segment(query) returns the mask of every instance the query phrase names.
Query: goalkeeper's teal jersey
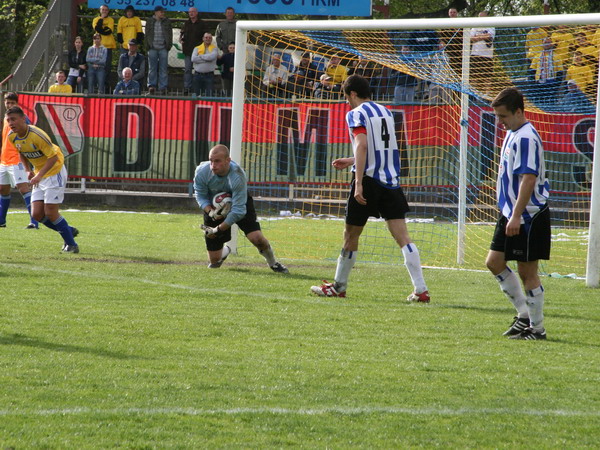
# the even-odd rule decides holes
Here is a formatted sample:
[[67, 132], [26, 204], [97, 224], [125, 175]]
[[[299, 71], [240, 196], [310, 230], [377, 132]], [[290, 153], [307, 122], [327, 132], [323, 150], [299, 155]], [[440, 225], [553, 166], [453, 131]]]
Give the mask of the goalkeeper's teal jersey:
[[236, 163], [231, 160], [230, 169], [227, 175], [221, 177], [212, 172], [209, 161], [205, 161], [200, 164], [195, 171], [194, 184], [195, 197], [202, 211], [207, 206], [212, 204], [212, 200], [215, 195], [221, 192], [228, 192], [232, 194], [232, 209], [224, 221], [230, 226], [242, 219], [246, 214], [247, 192], [247, 180], [246, 175], [242, 168]]

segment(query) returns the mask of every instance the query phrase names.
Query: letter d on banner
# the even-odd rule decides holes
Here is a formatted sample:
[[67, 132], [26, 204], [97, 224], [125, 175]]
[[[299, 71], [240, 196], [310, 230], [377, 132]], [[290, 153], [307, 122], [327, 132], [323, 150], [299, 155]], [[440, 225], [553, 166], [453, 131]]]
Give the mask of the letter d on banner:
[[146, 105], [126, 103], [128, 104], [116, 104], [114, 116], [114, 171], [122, 173], [139, 173], [148, 171], [150, 169], [152, 162], [153, 115], [151, 109]]

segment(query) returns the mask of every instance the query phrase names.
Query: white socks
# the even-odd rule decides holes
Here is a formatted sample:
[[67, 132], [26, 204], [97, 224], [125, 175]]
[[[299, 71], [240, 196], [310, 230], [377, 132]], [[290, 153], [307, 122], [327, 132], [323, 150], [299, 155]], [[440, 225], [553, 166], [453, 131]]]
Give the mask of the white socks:
[[517, 318], [525, 318], [529, 317], [528, 308], [526, 302], [526, 298], [521, 287], [519, 279], [515, 273], [507, 266], [504, 271], [495, 276], [500, 285], [501, 289], [517, 310]]
[[536, 331], [543, 331], [544, 329], [543, 323], [544, 319], [543, 315], [544, 295], [544, 290], [541, 285], [534, 289], [526, 291], [527, 295], [526, 302], [529, 314], [530, 322], [530, 326]]
[[347, 251], [342, 249], [339, 257], [338, 257], [336, 270], [335, 277], [335, 287], [338, 292], [344, 292], [346, 289], [350, 272], [356, 261], [357, 255], [357, 251]]
[[269, 266], [270, 267], [271, 267], [277, 262], [274, 256], [274, 253], [271, 247], [269, 246], [266, 250], [258, 252], [266, 259], [266, 260]]
[[406, 266], [410, 276], [416, 293], [421, 293], [428, 290], [424, 280], [421, 264], [419, 252], [414, 242], [402, 247], [402, 251]]

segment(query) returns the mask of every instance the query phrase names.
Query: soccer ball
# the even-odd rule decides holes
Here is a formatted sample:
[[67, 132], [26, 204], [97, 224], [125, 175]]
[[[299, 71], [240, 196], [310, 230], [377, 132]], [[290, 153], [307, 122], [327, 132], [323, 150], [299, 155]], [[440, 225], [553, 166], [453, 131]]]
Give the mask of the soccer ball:
[[218, 215], [225, 217], [230, 212], [232, 205], [232, 197], [231, 193], [225, 192], [220, 192], [213, 197], [212, 203]]

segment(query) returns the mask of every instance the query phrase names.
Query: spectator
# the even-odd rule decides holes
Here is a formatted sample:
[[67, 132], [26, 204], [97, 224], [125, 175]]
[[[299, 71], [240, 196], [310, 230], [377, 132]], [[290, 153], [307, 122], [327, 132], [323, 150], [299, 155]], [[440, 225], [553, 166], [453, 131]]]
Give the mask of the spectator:
[[527, 33], [526, 38], [525, 47], [526, 53], [527, 65], [530, 69], [528, 73], [530, 79], [535, 79], [535, 71], [532, 67], [533, 60], [542, 52], [544, 39], [549, 36], [548, 33], [544, 27], [534, 27]]
[[294, 89], [294, 94], [303, 97], [309, 96], [309, 93], [311, 93], [315, 83], [317, 82], [318, 70], [317, 65], [313, 62], [311, 62], [311, 57], [310, 53], [306, 52], [302, 56], [298, 65], [294, 68], [290, 77], [290, 85], [293, 85]]
[[63, 70], [59, 70], [56, 74], [56, 83], [51, 86], [48, 91], [50, 93], [59, 93], [68, 94], [72, 93], [72, 86], [66, 83], [67, 77], [67, 73]]
[[341, 84], [345, 81], [348, 76], [348, 71], [345, 66], [340, 64], [341, 63], [341, 59], [339, 55], [335, 55], [331, 57], [326, 69], [325, 73], [331, 77], [333, 82], [337, 86], [338, 92], [341, 88]]
[[[135, 8], [131, 5], [127, 5], [124, 10], [125, 15], [119, 19], [117, 26], [117, 40], [120, 44], [120, 54], [127, 53], [129, 47], [129, 43], [132, 39], [139, 43], [143, 43], [144, 35], [142, 31], [142, 26], [141, 19], [135, 15]], [[118, 72], [120, 78], [122, 77], [122, 73], [120, 69]]]
[[542, 42], [542, 50], [534, 56], [531, 66], [536, 84], [536, 96], [539, 100], [539, 104], [554, 104], [556, 100], [560, 85], [564, 78], [563, 66], [554, 49], [554, 45], [550, 36], [546, 36]]
[[575, 39], [576, 45], [575, 50], [581, 52], [583, 57], [584, 61], [594, 69], [594, 75], [597, 76], [598, 56], [598, 48], [591, 43], [588, 39], [585, 32], [579, 32], [575, 34]]
[[[394, 96], [393, 100], [395, 104], [414, 103], [415, 99], [418, 80], [417, 78], [407, 73], [399, 71], [395, 71], [392, 75], [394, 82]], [[404, 46], [401, 48], [402, 54], [402, 59], [406, 58], [410, 54], [410, 50], [408, 46]]]
[[107, 5], [101, 5], [99, 9], [99, 16], [95, 18], [92, 23], [94, 31], [101, 35], [101, 45], [106, 48], [106, 60], [104, 69], [105, 73], [105, 81], [107, 81], [112, 69], [112, 53], [113, 49], [116, 49], [116, 43], [114, 35], [114, 22], [113, 18], [109, 16], [109, 9]]
[[140, 94], [140, 86], [138, 82], [133, 79], [133, 70], [129, 67], [125, 67], [122, 71], [122, 78], [117, 84], [114, 91], [113, 95], [131, 96]]
[[93, 46], [89, 47], [87, 52], [86, 59], [88, 67], [88, 94], [94, 94], [94, 87], [97, 82], [98, 88], [98, 93], [103, 94], [105, 91], [105, 84], [106, 74], [105, 67], [107, 59], [107, 50], [101, 43], [101, 35], [97, 32], [93, 37]]
[[319, 79], [319, 80], [314, 86], [314, 97], [318, 99], [328, 100], [337, 97], [340, 90], [334, 85], [333, 80], [331, 76], [326, 74], [322, 74]]
[[[488, 97], [492, 94], [490, 91], [494, 76], [494, 50], [493, 43], [495, 36], [495, 28], [472, 28], [470, 34], [472, 46], [470, 62], [471, 64], [471, 77], [480, 90], [483, 96]], [[479, 13], [479, 17], [488, 17], [487, 12], [483, 11]]]
[[573, 55], [573, 64], [567, 69], [566, 80], [568, 81], [573, 80], [581, 91], [585, 94], [590, 94], [592, 89], [594, 88], [594, 69], [586, 63], [582, 54], [580, 51], [575, 51]]
[[222, 57], [218, 60], [220, 65], [222, 66], [222, 72], [221, 77], [223, 85], [223, 89], [227, 95], [231, 95], [233, 87], [234, 68], [235, 48], [235, 43], [231, 42], [228, 47], [228, 53], [222, 55]]
[[565, 25], [559, 25], [557, 29], [553, 33], [552, 31], [551, 37], [555, 46], [556, 53], [560, 60], [563, 67], [567, 67], [571, 61], [572, 57], [572, 50], [575, 46], [575, 40], [573, 34], [569, 30], [569, 28]]
[[271, 57], [271, 65], [268, 66], [263, 77], [263, 84], [266, 89], [267, 93], [280, 97], [284, 97], [286, 94], [286, 87], [289, 76], [289, 72], [286, 67], [281, 64], [281, 53], [273, 53]]
[[146, 44], [148, 51], [149, 70], [148, 71], [148, 85], [150, 94], [159, 93], [166, 93], [168, 86], [168, 53], [172, 46], [172, 27], [170, 19], [165, 17], [165, 11], [163, 7], [159, 5], [154, 8], [154, 14], [146, 22]]
[[215, 35], [217, 44], [222, 53], [226, 54], [228, 51], [228, 46], [230, 42], [235, 42], [236, 32], [236, 26], [235, 11], [233, 7], [227, 7], [225, 12], [225, 16], [226, 20], [221, 22], [217, 26]]
[[203, 37], [203, 43], [196, 47], [192, 55], [192, 61], [194, 70], [193, 81], [193, 89], [196, 96], [203, 94], [207, 96], [211, 96], [214, 88], [214, 73], [218, 56], [218, 51], [217, 47], [213, 42], [213, 36], [209, 33], [205, 33]]
[[137, 81], [141, 89], [146, 72], [146, 64], [145, 57], [138, 52], [138, 42], [134, 39], [130, 39], [128, 43], [128, 52], [121, 55], [119, 59], [118, 70], [119, 78], [123, 80], [123, 69], [127, 67], [132, 69], [133, 80]]
[[595, 108], [588, 98], [578, 87], [574, 80], [569, 80], [567, 83], [567, 92], [565, 95], [561, 104], [565, 112], [584, 114], [592, 114], [595, 112]]
[[87, 66], [86, 63], [86, 51], [83, 50], [83, 42], [80, 36], [77, 36], [74, 41], [74, 48], [69, 52], [68, 59], [70, 69], [68, 75], [67, 82], [72, 88], [72, 92], [83, 93], [86, 80], [87, 82], [86, 73]]
[[192, 55], [196, 47], [202, 44], [204, 34], [209, 32], [208, 25], [199, 17], [197, 8], [191, 6], [188, 11], [189, 18], [184, 24], [181, 30], [179, 40], [182, 45], [182, 50], [185, 58], [184, 75], [184, 89], [188, 91], [192, 91], [192, 77], [193, 73]]
[[353, 60], [351, 66], [348, 70], [348, 76], [355, 74], [367, 79], [370, 83], [373, 78], [379, 75], [378, 71], [374, 63], [363, 58], [359, 57], [357, 60]]
[[[459, 78], [462, 76], [462, 57], [463, 35], [462, 29], [456, 28], [452, 28], [450, 29], [444, 29], [439, 31], [438, 36], [443, 46], [451, 68]], [[448, 9], [448, 16], [450, 19], [454, 19], [458, 17], [458, 10], [453, 7]]]
[[[432, 105], [453, 104], [458, 103], [458, 95], [452, 90], [434, 82], [431, 82], [428, 91], [428, 104]], [[450, 63], [446, 53], [444, 50], [445, 44], [441, 39], [438, 44], [439, 46], [439, 51], [434, 56], [432, 60], [431, 75], [434, 81], [443, 74]], [[446, 77], [443, 77], [444, 82], [448, 83]]]
[[415, 30], [409, 34], [409, 38], [407, 44], [410, 48], [412, 52], [418, 52], [431, 53], [437, 51], [439, 47], [439, 39], [436, 31], [432, 30]]

